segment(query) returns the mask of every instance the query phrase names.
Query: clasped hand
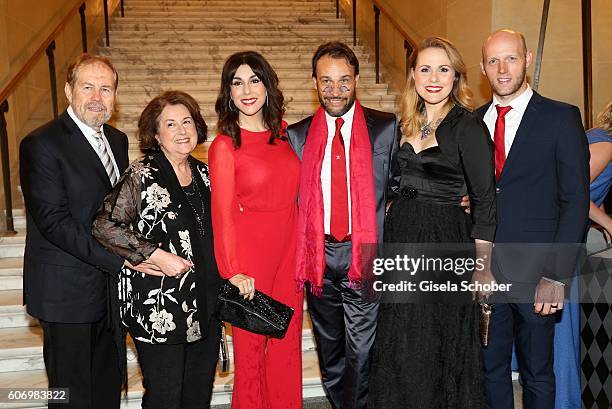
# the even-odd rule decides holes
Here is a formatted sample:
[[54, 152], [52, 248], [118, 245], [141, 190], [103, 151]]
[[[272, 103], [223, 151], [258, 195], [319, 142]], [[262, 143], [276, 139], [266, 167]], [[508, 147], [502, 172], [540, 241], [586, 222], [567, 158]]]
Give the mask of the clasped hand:
[[158, 248], [151, 255], [148, 259], [135, 266], [130, 263], [126, 260], [124, 263], [127, 267], [145, 274], [155, 276], [160, 276], [179, 277], [193, 267], [193, 263], [192, 262], [174, 254]]

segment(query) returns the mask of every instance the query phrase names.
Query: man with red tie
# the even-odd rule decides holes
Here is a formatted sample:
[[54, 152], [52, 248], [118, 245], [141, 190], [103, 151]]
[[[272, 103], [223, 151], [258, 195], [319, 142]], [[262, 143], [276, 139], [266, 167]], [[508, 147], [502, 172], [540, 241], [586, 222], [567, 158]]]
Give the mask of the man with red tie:
[[399, 127], [395, 115], [362, 107], [356, 97], [356, 90], [359, 78], [359, 62], [351, 49], [341, 42], [331, 42], [319, 46], [312, 60], [312, 77], [321, 105], [314, 115], [288, 127], [287, 135], [293, 148], [302, 161], [300, 192], [300, 213], [298, 225], [296, 278], [300, 286], [308, 283], [308, 303], [313, 325], [324, 388], [333, 407], [339, 409], [366, 408], [370, 351], [375, 337], [378, 305], [363, 298], [360, 291], [366, 272], [363, 266], [376, 250], [376, 244], [382, 241], [382, 232], [388, 188], [400, 181], [391, 176], [391, 164], [399, 143]]
[[[510, 257], [502, 244], [492, 263], [496, 280], [512, 284], [520, 290], [501, 302], [496, 302], [491, 318], [488, 348], [484, 349], [488, 409], [514, 409], [511, 375], [512, 348], [515, 343], [523, 392], [524, 409], [553, 409], [555, 405], [555, 375], [553, 371], [553, 342], [556, 317], [563, 308], [564, 280], [571, 276], [575, 268], [569, 263], [562, 268], [550, 262], [534, 263], [533, 259], [521, 253], [534, 248], [530, 243], [552, 243], [552, 247], [582, 242], [588, 218], [589, 200], [589, 157], [587, 141], [577, 107], [542, 97], [530, 88], [526, 76], [526, 70], [532, 61], [532, 53], [527, 51], [524, 35], [510, 30], [499, 30], [490, 35], [483, 46], [482, 72], [489, 79], [494, 99], [477, 111], [487, 125], [495, 143], [497, 218], [496, 243], [522, 243], [519, 252]], [[543, 294], [561, 294], [555, 297], [544, 297]]]

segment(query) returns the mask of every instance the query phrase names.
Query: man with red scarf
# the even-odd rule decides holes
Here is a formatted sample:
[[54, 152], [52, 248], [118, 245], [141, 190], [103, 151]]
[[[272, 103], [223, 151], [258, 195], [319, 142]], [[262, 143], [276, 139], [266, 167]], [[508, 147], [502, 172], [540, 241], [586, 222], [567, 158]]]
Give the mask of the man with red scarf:
[[368, 385], [369, 355], [375, 337], [378, 304], [365, 299], [360, 291], [367, 270], [366, 266], [375, 253], [377, 243], [381, 243], [388, 189], [399, 184], [399, 176], [392, 178], [391, 166], [400, 138], [396, 115], [362, 107], [356, 97], [356, 89], [359, 78], [359, 62], [353, 51], [343, 43], [331, 42], [319, 46], [312, 59], [313, 80], [321, 105], [314, 115], [288, 127], [287, 135], [293, 148], [302, 161], [300, 192], [300, 213], [298, 225], [296, 278], [300, 289], [307, 282], [309, 290], [307, 296], [316, 341], [323, 384], [332, 405], [338, 409], [366, 408]]

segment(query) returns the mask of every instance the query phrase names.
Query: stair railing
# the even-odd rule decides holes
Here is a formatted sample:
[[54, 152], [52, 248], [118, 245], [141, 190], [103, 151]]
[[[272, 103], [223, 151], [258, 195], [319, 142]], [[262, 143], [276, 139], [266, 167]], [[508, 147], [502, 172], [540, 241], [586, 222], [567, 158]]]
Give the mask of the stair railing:
[[592, 80], [593, 76], [592, 59], [592, 17], [591, 0], [581, 0], [582, 34], [583, 68], [583, 83], [584, 105], [584, 120], [586, 129], [590, 129], [593, 125], [593, 85]]
[[[58, 101], [55, 62], [54, 51], [56, 47], [55, 40], [68, 24], [73, 16], [78, 12], [80, 17], [82, 48], [83, 52], [87, 52], [87, 23], [85, 13], [86, 5], [85, 1], [79, 0], [75, 4], [27, 61], [0, 92], [0, 159], [2, 163], [2, 171], [5, 211], [5, 230], [2, 235], [12, 235], [16, 234], [13, 217], [12, 191], [10, 171], [9, 142], [6, 117], [5, 115], [9, 110], [8, 98], [14, 93], [18, 86], [39, 60], [42, 55], [46, 54], [48, 59], [52, 107], [54, 118], [58, 118]], [[108, 46], [108, 11], [107, 0], [104, 0], [105, 21]], [[123, 7], [123, 0], [120, 3], [122, 17], [124, 16]]]
[[[108, 0], [104, 0], [103, 3], [104, 18], [105, 28], [105, 43], [107, 47], [110, 46], [110, 36], [109, 29], [110, 31], [109, 21]], [[119, 4], [121, 17], [125, 17], [124, 8], [124, 1], [120, 0]]]
[[[394, 28], [404, 39], [404, 47], [406, 54], [406, 63], [405, 74], [408, 75], [409, 71], [409, 58], [417, 47], [416, 43], [411, 38], [401, 26], [387, 10], [381, 4], [378, 0], [372, 0], [374, 12], [374, 23], [375, 45], [375, 59], [376, 83], [380, 84], [380, 17], [381, 13], [388, 19]], [[353, 1], [353, 5], [357, 2]]]

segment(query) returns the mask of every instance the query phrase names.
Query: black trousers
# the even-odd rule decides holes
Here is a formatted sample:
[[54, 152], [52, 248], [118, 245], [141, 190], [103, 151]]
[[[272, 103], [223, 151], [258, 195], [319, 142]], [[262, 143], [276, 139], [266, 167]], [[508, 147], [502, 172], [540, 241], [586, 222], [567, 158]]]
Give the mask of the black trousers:
[[79, 324], [53, 323], [39, 320], [44, 333], [43, 354], [50, 388], [69, 388], [69, 403], [49, 403], [49, 409], [114, 409], [120, 407], [121, 381], [117, 349], [105, 317], [98, 322]]
[[324, 389], [328, 397], [335, 409], [365, 409], [367, 404], [368, 380], [370, 361], [370, 352], [374, 341], [378, 314], [378, 304], [365, 301], [359, 292], [349, 287], [348, 274], [351, 258], [351, 242], [347, 243], [326, 243], [326, 269], [324, 275], [322, 296], [316, 297], [308, 290], [308, 305], [313, 325]]
[[220, 341], [220, 323], [212, 317], [207, 337], [201, 340], [191, 343], [169, 345], [161, 344], [151, 344], [135, 341], [143, 377], [143, 383], [145, 390], [142, 402], [142, 409], [202, 409], [210, 407], [211, 396], [218, 357]]
[[518, 361], [521, 381], [523, 388], [523, 405], [525, 409], [555, 409], [555, 377], [553, 369], [553, 350], [555, 315], [543, 316], [535, 314], [533, 304], [500, 303], [495, 305], [491, 318], [489, 340], [489, 345], [484, 349], [485, 383], [487, 398], [487, 409], [514, 409], [511, 375], [512, 346], [514, 341]]

